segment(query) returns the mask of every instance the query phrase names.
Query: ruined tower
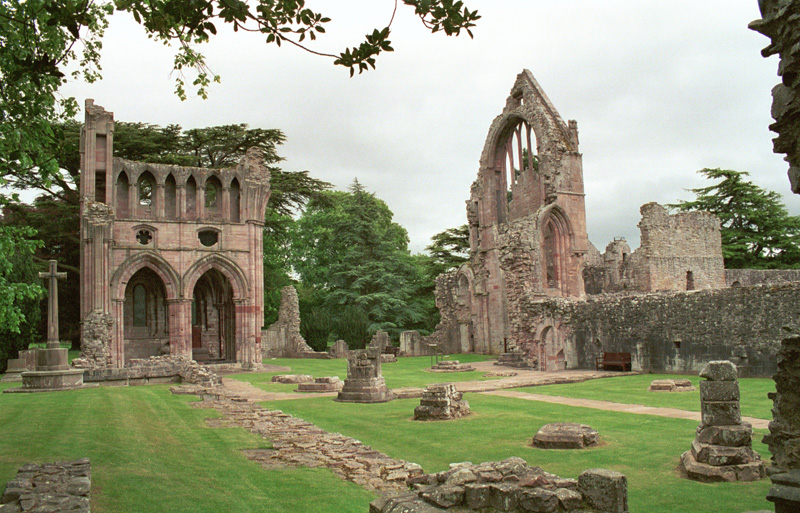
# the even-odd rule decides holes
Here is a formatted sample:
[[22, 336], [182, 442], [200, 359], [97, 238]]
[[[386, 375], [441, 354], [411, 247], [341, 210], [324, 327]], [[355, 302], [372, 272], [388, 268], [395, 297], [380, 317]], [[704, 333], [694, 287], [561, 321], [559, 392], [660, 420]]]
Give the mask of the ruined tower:
[[114, 114], [86, 99], [85, 122], [81, 137], [81, 307], [83, 356], [91, 356], [97, 366], [123, 367], [130, 359], [165, 354], [237, 362], [248, 368], [261, 362], [261, 330], [263, 323], [263, 281], [262, 250], [264, 214], [270, 191], [270, 174], [257, 152], [249, 152], [235, 168], [220, 170], [133, 162], [113, 157]]
[[437, 303], [442, 313], [442, 322], [432, 338], [446, 349], [496, 354], [518, 348], [532, 349], [543, 338], [558, 336], [544, 329], [535, 334], [518, 323], [523, 300], [552, 297], [578, 297], [584, 294], [582, 271], [583, 259], [589, 245], [586, 229], [582, 162], [578, 147], [578, 134], [576, 121], [564, 122], [530, 71], [525, 70], [517, 77], [502, 113], [492, 122], [480, 160], [480, 168], [466, 207], [470, 234], [470, 261], [453, 274], [442, 276], [437, 282]]

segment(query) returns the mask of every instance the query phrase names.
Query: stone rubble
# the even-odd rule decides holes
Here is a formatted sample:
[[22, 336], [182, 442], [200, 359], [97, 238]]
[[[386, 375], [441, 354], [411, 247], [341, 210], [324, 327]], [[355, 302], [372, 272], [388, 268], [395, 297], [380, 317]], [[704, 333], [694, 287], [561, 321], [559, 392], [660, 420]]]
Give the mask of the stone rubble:
[[547, 472], [538, 467], [529, 467], [523, 458], [512, 457], [498, 462], [487, 462], [476, 465], [469, 462], [451, 464], [450, 469], [442, 472], [411, 477], [406, 481], [414, 490], [378, 498], [370, 504], [370, 513], [433, 513], [443, 511], [459, 512], [476, 511], [483, 513], [506, 512], [533, 512], [544, 513], [598, 511], [613, 513], [627, 513], [627, 479], [623, 474], [603, 469], [589, 469], [580, 474], [578, 480], [563, 478]]
[[686, 451], [681, 457], [681, 467], [689, 478], [704, 482], [727, 481], [755, 481], [765, 476], [765, 470], [759, 454], [751, 449], [752, 428], [750, 424], [742, 421], [739, 402], [739, 391], [736, 366], [728, 361], [711, 361], [699, 374], [707, 380], [700, 382], [701, 410], [701, 422], [697, 429], [697, 434], [690, 451]]
[[131, 359], [128, 367], [122, 368], [92, 368], [84, 370], [84, 381], [93, 383], [102, 382], [109, 384], [134, 385], [157, 383], [162, 383], [179, 381], [188, 384], [195, 384], [209, 387], [221, 385], [221, 378], [210, 367], [204, 366], [189, 358], [180, 356], [165, 355], [163, 356], [154, 356], [144, 359]]
[[41, 464], [27, 464], [20, 468], [15, 478], [8, 482], [5, 491], [0, 499], [0, 513], [50, 513], [63, 512], [90, 513], [91, 468], [89, 458], [79, 460]]
[[420, 403], [414, 410], [414, 420], [448, 420], [457, 418], [470, 414], [469, 402], [462, 399], [462, 394], [456, 390], [455, 384], [450, 383], [428, 385], [423, 392]]
[[341, 478], [355, 483], [368, 489], [386, 493], [406, 490], [406, 478], [422, 475], [422, 470], [419, 465], [402, 460], [393, 459], [353, 438], [336, 433], [330, 433], [308, 422], [277, 410], [268, 410], [241, 397], [227, 395], [224, 386], [211, 389], [173, 387], [173, 393], [195, 393], [204, 397], [203, 401], [193, 403], [196, 407], [213, 409], [221, 413], [230, 424], [242, 427], [270, 441], [273, 449], [247, 450], [245, 455], [266, 467], [287, 466], [325, 467], [330, 469]]

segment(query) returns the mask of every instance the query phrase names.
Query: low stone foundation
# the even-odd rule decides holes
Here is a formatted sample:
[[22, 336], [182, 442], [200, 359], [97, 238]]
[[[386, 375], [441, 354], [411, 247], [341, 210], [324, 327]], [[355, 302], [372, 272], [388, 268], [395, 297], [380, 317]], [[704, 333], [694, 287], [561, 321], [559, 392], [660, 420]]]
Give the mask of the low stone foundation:
[[651, 385], [648, 387], [648, 391], [661, 391], [674, 392], [695, 391], [696, 389], [689, 379], [658, 379], [652, 381]]
[[468, 364], [460, 364], [460, 360], [446, 360], [439, 362], [430, 368], [430, 371], [435, 372], [460, 372], [473, 371], [476, 369], [474, 367]]
[[420, 405], [415, 408], [414, 413], [414, 420], [448, 420], [457, 418], [470, 414], [469, 403], [462, 399], [462, 394], [456, 390], [455, 384], [449, 383], [430, 385], [424, 390], [420, 401]]
[[407, 483], [415, 490], [405, 493], [385, 496], [370, 503], [370, 513], [433, 513], [441, 511], [479, 511], [483, 513], [506, 512], [536, 512], [553, 513], [560, 512], [601, 511], [609, 513], [627, 513], [627, 479], [623, 474], [603, 469], [593, 469], [584, 471], [577, 480], [560, 477], [546, 472], [538, 467], [529, 467], [522, 458], [513, 457], [499, 462], [488, 462], [477, 465], [466, 463], [453, 464], [448, 471], [408, 478]]
[[323, 377], [315, 378], [312, 383], [304, 382], [298, 384], [297, 392], [313, 392], [317, 393], [332, 392], [340, 392], [344, 384], [344, 383], [337, 375], [332, 377]]
[[310, 383], [314, 381], [313, 376], [309, 375], [290, 374], [286, 375], [276, 375], [272, 377], [271, 382], [286, 384], [291, 384]]
[[28, 464], [20, 468], [15, 478], [8, 482], [5, 491], [0, 499], [0, 512], [9, 513], [29, 512], [33, 513], [60, 512], [90, 513], [91, 472], [89, 459], [85, 458], [80, 460], [42, 464]]
[[191, 359], [172, 356], [155, 356], [145, 359], [131, 359], [129, 367], [121, 368], [97, 368], [84, 370], [84, 381], [91, 383], [101, 383], [108, 385], [130, 386], [138, 385], [181, 382], [196, 384], [209, 387], [221, 384], [221, 378], [209, 368], [201, 365]]
[[499, 355], [498, 360], [495, 365], [526, 369], [536, 369], [536, 362], [525, 358], [524, 353], [516, 352], [510, 352], [508, 353], [503, 353]]

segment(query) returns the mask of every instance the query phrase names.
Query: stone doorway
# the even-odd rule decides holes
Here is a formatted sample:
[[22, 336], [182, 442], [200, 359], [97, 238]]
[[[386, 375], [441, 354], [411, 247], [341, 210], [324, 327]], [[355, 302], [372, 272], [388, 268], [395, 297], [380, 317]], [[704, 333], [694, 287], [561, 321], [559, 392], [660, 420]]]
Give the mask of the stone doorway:
[[210, 269], [199, 278], [194, 287], [191, 314], [192, 349], [194, 354], [202, 359], [207, 359], [236, 362], [236, 328], [235, 309], [233, 299], [233, 292], [230, 282], [221, 272], [215, 269]]
[[169, 318], [165, 287], [160, 277], [151, 268], [145, 267], [135, 273], [128, 282], [125, 291], [123, 308], [124, 322], [124, 359], [126, 364], [133, 358], [146, 358], [169, 353]]

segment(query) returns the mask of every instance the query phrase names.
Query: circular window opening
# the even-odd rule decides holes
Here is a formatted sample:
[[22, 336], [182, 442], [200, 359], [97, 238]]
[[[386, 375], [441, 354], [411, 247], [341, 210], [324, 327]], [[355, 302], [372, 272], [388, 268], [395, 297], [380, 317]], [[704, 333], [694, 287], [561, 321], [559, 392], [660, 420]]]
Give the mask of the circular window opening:
[[199, 232], [198, 236], [200, 241], [203, 246], [210, 247], [214, 245], [218, 242], [218, 236], [219, 236], [218, 232], [211, 230], [205, 230]]
[[153, 237], [149, 230], [142, 229], [137, 232], [136, 236], [136, 240], [142, 245], [149, 245]]

